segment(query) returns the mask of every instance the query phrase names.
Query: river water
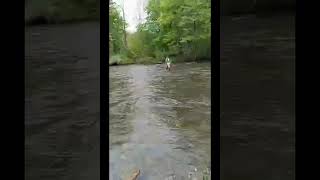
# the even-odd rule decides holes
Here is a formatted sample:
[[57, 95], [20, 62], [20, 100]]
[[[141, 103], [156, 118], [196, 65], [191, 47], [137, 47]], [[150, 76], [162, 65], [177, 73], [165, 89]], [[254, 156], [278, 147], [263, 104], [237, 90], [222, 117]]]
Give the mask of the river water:
[[110, 89], [109, 93], [110, 105], [110, 116], [109, 120], [110, 140], [109, 148], [110, 166], [110, 179], [124, 179], [136, 169], [141, 169], [140, 179], [147, 179], [160, 180], [173, 178], [174, 176], [178, 179], [186, 179], [190, 174], [194, 177], [201, 176], [201, 172], [210, 168], [211, 160], [211, 131], [210, 108], [211, 108], [210, 91], [211, 86], [210, 81], [210, 63], [187, 63], [174, 66], [172, 71], [166, 71], [164, 65], [140, 65], [120, 66], [110, 67]]
[[61, 25], [36, 26], [25, 28], [25, 142], [25, 179], [30, 180], [96, 180], [100, 179], [100, 108], [100, 80], [99, 63], [100, 27], [98, 22], [89, 22]]
[[240, 179], [253, 180], [291, 180], [295, 179], [295, 61], [295, 19], [294, 15], [280, 15], [268, 17], [258, 17], [253, 15], [238, 17], [225, 17], [221, 18], [220, 41], [220, 170], [221, 180], [236, 180]]

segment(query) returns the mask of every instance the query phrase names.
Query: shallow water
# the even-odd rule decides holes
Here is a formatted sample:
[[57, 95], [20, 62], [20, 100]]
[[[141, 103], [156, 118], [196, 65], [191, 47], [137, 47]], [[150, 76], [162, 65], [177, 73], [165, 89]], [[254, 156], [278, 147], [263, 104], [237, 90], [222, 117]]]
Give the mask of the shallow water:
[[[188, 64], [179, 64], [174, 66], [171, 72], [165, 71], [164, 65], [152, 65], [148, 66], [140, 65], [122, 66], [110, 67], [110, 89], [109, 93], [110, 103], [110, 120], [109, 118], [110, 138], [109, 151], [110, 157], [110, 179], [123, 179], [132, 173], [134, 169], [141, 169], [140, 179], [146, 179], [161, 180], [175, 176], [178, 179], [186, 179], [190, 171], [195, 176], [200, 176], [201, 172], [210, 167], [211, 155], [210, 148], [211, 144], [210, 97], [210, 63]], [[193, 171], [197, 167], [197, 172]]]

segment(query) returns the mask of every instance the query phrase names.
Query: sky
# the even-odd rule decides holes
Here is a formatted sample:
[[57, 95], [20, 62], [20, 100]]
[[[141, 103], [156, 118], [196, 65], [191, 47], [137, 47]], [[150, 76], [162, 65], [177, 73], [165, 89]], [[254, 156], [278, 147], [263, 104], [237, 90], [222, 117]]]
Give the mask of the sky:
[[[143, 22], [144, 21], [146, 17], [146, 13], [144, 10], [144, 8], [147, 4], [148, 0], [112, 0], [116, 3], [121, 6], [123, 2], [124, 4], [125, 18], [127, 23], [128, 23], [127, 31], [131, 32], [135, 32], [136, 31], [136, 27], [139, 23], [139, 21]], [[138, 19], [140, 13], [141, 19], [141, 20]], [[122, 16], [122, 13], [121, 14]]]

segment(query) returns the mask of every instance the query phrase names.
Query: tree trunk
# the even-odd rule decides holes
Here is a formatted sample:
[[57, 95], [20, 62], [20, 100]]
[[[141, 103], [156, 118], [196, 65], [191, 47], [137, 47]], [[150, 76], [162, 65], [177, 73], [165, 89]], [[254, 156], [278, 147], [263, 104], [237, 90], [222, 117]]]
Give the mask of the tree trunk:
[[[197, 57], [196, 52], [196, 43], [198, 42], [194, 41], [193, 44], [194, 58], [194, 60], [195, 62]], [[193, 25], [195, 26], [193, 27], [194, 33], [194, 38], [196, 35], [196, 22], [195, 20]]]

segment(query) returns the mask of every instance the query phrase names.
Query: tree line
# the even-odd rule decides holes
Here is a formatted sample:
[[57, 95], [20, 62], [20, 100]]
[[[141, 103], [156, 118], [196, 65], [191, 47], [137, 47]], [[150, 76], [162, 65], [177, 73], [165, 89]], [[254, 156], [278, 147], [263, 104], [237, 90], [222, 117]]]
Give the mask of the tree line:
[[109, 64], [151, 63], [157, 63], [162, 61], [164, 57], [168, 56], [172, 57], [175, 61], [190, 61], [211, 60], [211, 1], [207, 0], [150, 0], [146, 8], [147, 16], [145, 22], [141, 23], [137, 26], [137, 31], [133, 33], [129, 33], [124, 30], [127, 24], [123, 17], [124, 9], [111, 2], [109, 9], [109, 35], [110, 55]]

